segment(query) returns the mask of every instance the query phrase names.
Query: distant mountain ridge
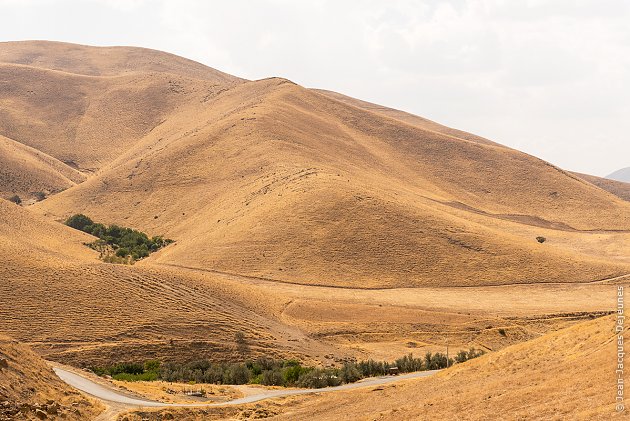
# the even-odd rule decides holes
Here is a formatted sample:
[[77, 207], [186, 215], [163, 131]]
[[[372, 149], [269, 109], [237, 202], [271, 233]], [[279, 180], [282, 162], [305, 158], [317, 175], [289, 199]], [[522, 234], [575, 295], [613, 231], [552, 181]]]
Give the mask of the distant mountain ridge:
[[626, 182], [630, 182], [630, 167], [626, 167], [626, 168], [621, 169], [614, 172], [607, 176], [606, 177], [606, 178], [619, 181]]

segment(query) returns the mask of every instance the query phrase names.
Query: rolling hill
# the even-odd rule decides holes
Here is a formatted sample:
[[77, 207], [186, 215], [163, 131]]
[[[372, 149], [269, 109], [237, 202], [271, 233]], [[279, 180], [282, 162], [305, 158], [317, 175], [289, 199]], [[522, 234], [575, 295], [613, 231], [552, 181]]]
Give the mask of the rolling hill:
[[[0, 191], [3, 197], [42, 191], [50, 197], [24, 208], [0, 199], [0, 331], [23, 341], [48, 358], [80, 365], [115, 362], [123, 355], [130, 359], [241, 359], [264, 355], [334, 363], [351, 356], [392, 358], [408, 351], [409, 342], [430, 350], [443, 346], [443, 331], [453, 332], [451, 339], [461, 347], [473, 345], [496, 350], [609, 309], [607, 287], [630, 273], [630, 203], [612, 189], [497, 143], [402, 112], [325, 91], [308, 89], [282, 78], [247, 81], [170, 54], [130, 47], [93, 47], [39, 42], [0, 43]], [[97, 253], [84, 245], [95, 238], [58, 223], [75, 213], [85, 213], [98, 222], [127, 226], [174, 239], [174, 243], [130, 267], [99, 262]], [[240, 353], [233, 339], [239, 331], [250, 341], [249, 353]]]
[[237, 83], [238, 79], [193, 62], [164, 53], [136, 48], [97, 48], [47, 42], [0, 42], [0, 134], [8, 138], [39, 150], [82, 172], [94, 172], [121, 154], [160, 123], [172, 110], [194, 98], [209, 96], [226, 85]]
[[[468, 362], [444, 371], [434, 377], [406, 382], [405, 384], [341, 394], [322, 394], [315, 405], [312, 399], [297, 399], [275, 408], [280, 414], [275, 419], [300, 420], [334, 419], [352, 413], [352, 419], [395, 419], [399, 420], [442, 419], [479, 420], [490, 419], [502, 414], [511, 419], [583, 420], [623, 418], [623, 414], [616, 413], [614, 395], [609, 393], [605, 385], [614, 385], [616, 381], [609, 361], [615, 361], [617, 334], [613, 333], [614, 319], [607, 317], [576, 325]], [[584, 382], [575, 382], [580, 377]]]
[[[572, 174], [533, 157], [425, 119], [328, 92], [307, 89], [279, 77], [249, 82], [163, 53], [135, 48], [104, 49], [55, 43], [2, 43], [0, 67], [5, 83], [0, 101], [4, 104], [0, 135], [41, 151], [89, 176], [86, 181], [35, 205], [32, 209], [58, 221], [80, 211], [104, 222], [124, 224], [177, 239], [177, 246], [157, 254], [146, 261], [301, 283], [369, 288], [429, 285], [469, 285], [597, 280], [629, 272], [628, 261], [615, 258], [629, 249], [626, 237], [619, 235], [619, 249], [614, 253], [594, 253], [574, 244], [592, 244], [595, 234], [630, 232], [630, 204]], [[552, 240], [542, 245], [534, 239], [542, 235]]]
[[[446, 334], [454, 349], [473, 346], [496, 350], [609, 310], [610, 285], [605, 283], [577, 285], [531, 285], [496, 287], [433, 287], [375, 290], [302, 285], [145, 262], [131, 266], [107, 264], [97, 260], [97, 253], [84, 245], [95, 238], [0, 199], [0, 320], [0, 331], [28, 344], [41, 355], [49, 359], [81, 367], [118, 363], [121, 359], [139, 361], [155, 358], [165, 361], [188, 361], [203, 358], [219, 361], [232, 361], [259, 357], [292, 358], [319, 364], [337, 364], [347, 358], [373, 358], [394, 359], [410, 351], [442, 350]], [[244, 335], [246, 346], [244, 350], [236, 342], [237, 333]]]
[[[310, 353], [324, 354], [337, 351], [332, 346], [306, 338], [303, 332], [283, 323], [277, 316], [278, 310], [285, 304], [283, 299], [263, 290], [222, 279], [183, 273], [170, 269], [106, 264], [97, 260], [97, 253], [84, 245], [95, 238], [35, 214], [14, 204], [0, 199], [0, 280], [0, 331], [28, 344], [48, 358], [78, 365], [116, 363], [120, 357], [143, 360], [151, 356], [167, 360], [184, 360], [206, 358], [223, 361], [260, 355], [295, 356], [308, 360]], [[249, 344], [245, 353], [238, 351], [235, 339], [237, 331], [245, 336]], [[297, 345], [305, 342], [312, 344], [307, 350]]]
[[60, 192], [85, 180], [85, 175], [52, 157], [27, 146], [4, 137], [0, 135], [0, 197], [9, 198], [18, 195], [23, 201], [32, 198], [38, 192], [48, 195]]

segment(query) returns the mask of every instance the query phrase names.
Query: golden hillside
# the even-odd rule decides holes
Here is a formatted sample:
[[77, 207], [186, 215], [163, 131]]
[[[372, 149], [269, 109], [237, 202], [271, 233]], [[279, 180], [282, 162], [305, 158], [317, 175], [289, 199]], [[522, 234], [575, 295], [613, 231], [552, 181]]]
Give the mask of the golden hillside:
[[[279, 78], [248, 82], [173, 56], [149, 50], [126, 48], [105, 49], [57, 43], [1, 43], [0, 68], [3, 77], [1, 135], [33, 147], [91, 176], [84, 182], [37, 205], [36, 210], [58, 220], [80, 211], [104, 222], [125, 224], [176, 239], [178, 245], [150, 259], [158, 262], [310, 284], [374, 287], [588, 281], [629, 273], [627, 261], [615, 258], [629, 249], [625, 235], [614, 252], [591, 252], [594, 235], [630, 231], [630, 204], [582, 179], [535, 158], [478, 137], [415, 116], [327, 92], [309, 90]], [[563, 237], [540, 246], [536, 236]]]
[[85, 176], [81, 173], [56, 159], [32, 148], [0, 135], [0, 197], [7, 198], [18, 195], [23, 201], [33, 197], [34, 193], [40, 192], [46, 195], [57, 193], [85, 180]]
[[[222, 361], [250, 358], [260, 355], [297, 357], [316, 360], [317, 356], [335, 352], [333, 346], [306, 338], [305, 333], [285, 323], [276, 316], [285, 303], [283, 298], [263, 289], [220, 278], [184, 273], [172, 269], [108, 264], [97, 260], [97, 253], [84, 245], [95, 238], [63, 225], [46, 219], [16, 205], [0, 199], [0, 287], [0, 331], [28, 343], [47, 358], [79, 365], [117, 363], [121, 357], [141, 361], [153, 357], [167, 361], [206, 358]], [[238, 331], [246, 337], [246, 350], [239, 349], [235, 338]], [[306, 348], [299, 346], [305, 342], [311, 344]]]
[[284, 413], [277, 419], [298, 420], [334, 419], [351, 413], [354, 420], [365, 420], [374, 418], [403, 420], [434, 419], [485, 420], [500, 414], [508, 419], [559, 420], [569, 419], [578, 420], [610, 419], [619, 414], [615, 412], [614, 387], [616, 379], [611, 368], [616, 360], [617, 335], [614, 331], [615, 321], [611, 316], [573, 326], [454, 367], [433, 377], [388, 387], [376, 391], [368, 390], [320, 396], [317, 404], [306, 398], [286, 406]]
[[80, 420], [91, 419], [103, 409], [102, 405], [93, 400], [83, 396], [60, 380], [42, 359], [25, 346], [10, 338], [0, 335], [0, 419], [7, 420], [57, 419]]
[[25, 270], [39, 262], [46, 268], [49, 259], [54, 261], [67, 260], [75, 263], [92, 262], [97, 257], [97, 253], [82, 244], [90, 241], [94, 238], [77, 230], [71, 229], [61, 224], [56, 223], [0, 198], [0, 252], [0, 257], [4, 263], [3, 270], [19, 269]]
[[336, 92], [322, 89], [315, 89], [314, 91], [344, 103], [378, 114], [415, 126], [428, 130], [461, 139], [472, 141], [478, 143], [489, 145], [503, 146], [484, 138], [459, 130], [447, 127], [425, 118], [402, 111], [350, 97]]
[[[301, 283], [366, 287], [382, 287], [439, 284], [457, 285], [597, 280], [629, 272], [627, 262], [551, 241], [541, 246], [535, 239], [538, 235], [571, 237], [574, 244], [590, 244], [594, 235], [630, 230], [630, 204], [587, 182], [538, 159], [507, 148], [455, 137], [353, 106], [278, 78], [238, 83], [204, 101], [192, 101], [176, 109], [165, 120], [85, 182], [36, 206], [39, 211], [58, 220], [80, 211], [102, 221], [126, 224], [176, 239], [177, 246], [154, 257], [154, 261]], [[629, 250], [624, 236], [619, 250]]]
[[[266, 354], [332, 363], [348, 356], [393, 358], [406, 352], [413, 341], [421, 350], [441, 347], [445, 331], [459, 347], [480, 346], [493, 351], [609, 309], [607, 280], [630, 273], [630, 203], [584, 179], [531, 156], [415, 116], [334, 94], [307, 89], [279, 77], [249, 82], [162, 52], [124, 47], [107, 49], [56, 43], [0, 43], [0, 129], [3, 171], [17, 175], [2, 184], [3, 193], [50, 187], [51, 197], [24, 209], [0, 199], [0, 330], [27, 342], [48, 358], [75, 363], [116, 362], [122, 354], [134, 359], [246, 358]], [[58, 223], [79, 211], [102, 223], [116, 223], [177, 241], [133, 266], [105, 265], [86, 244], [94, 239]], [[233, 339], [239, 331], [251, 341], [248, 353], [240, 353]], [[496, 331], [507, 328], [506, 338]]]
[[574, 174], [582, 178], [598, 187], [599, 187], [614, 194], [624, 200], [630, 201], [630, 183], [604, 178], [578, 173]]
[[[0, 331], [27, 343], [47, 358], [80, 366], [120, 362], [122, 354], [126, 360], [142, 361], [153, 357], [165, 361], [207, 358], [217, 361], [231, 361], [266, 356], [296, 358], [312, 363], [334, 364], [347, 357], [394, 359], [410, 351], [419, 352], [441, 350], [447, 337], [454, 349], [474, 346], [493, 351], [609, 310], [610, 284], [564, 285], [531, 285], [496, 287], [429, 287], [408, 289], [364, 290], [300, 285], [144, 262], [132, 266], [107, 264], [97, 260], [97, 253], [83, 245], [94, 238], [0, 199], [0, 301]], [[246, 339], [246, 349], [240, 349], [236, 341], [239, 331]], [[176, 242], [161, 252], [179, 247]]]
[[83, 47], [69, 44], [44, 42], [0, 43], [0, 135], [32, 147], [82, 171], [94, 172], [121, 154], [163, 121], [179, 104], [202, 100], [225, 87], [240, 80], [193, 62], [164, 53], [138, 48], [105, 48]]

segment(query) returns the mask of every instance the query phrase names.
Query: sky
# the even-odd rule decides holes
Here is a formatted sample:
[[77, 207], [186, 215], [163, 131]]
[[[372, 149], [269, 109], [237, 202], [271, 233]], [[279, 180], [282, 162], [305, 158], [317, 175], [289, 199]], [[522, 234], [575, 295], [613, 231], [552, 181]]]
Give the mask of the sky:
[[480, 135], [541, 158], [566, 169], [604, 176], [630, 163], [630, 0], [315, 0], [231, 0], [227, 1], [175, 0], [0, 0], [0, 41], [43, 39], [104, 46], [119, 45], [141, 46], [171, 52], [250, 80], [279, 75], [307, 87], [328, 89], [426, 117], [446, 125]]

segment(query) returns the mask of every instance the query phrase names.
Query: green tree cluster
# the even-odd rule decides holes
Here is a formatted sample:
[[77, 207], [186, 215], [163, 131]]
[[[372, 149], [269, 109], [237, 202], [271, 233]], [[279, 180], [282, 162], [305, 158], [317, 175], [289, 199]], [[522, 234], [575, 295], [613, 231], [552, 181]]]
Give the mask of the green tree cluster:
[[476, 358], [486, 353], [482, 350], [478, 350], [474, 348], [471, 348], [467, 351], [463, 350], [459, 351], [455, 358], [455, 362], [462, 363], [474, 358]]
[[125, 363], [103, 368], [92, 368], [97, 375], [109, 375], [116, 379], [132, 381], [139, 380], [162, 380], [172, 382], [226, 384], [260, 384], [272, 386], [295, 386], [309, 388], [319, 388], [355, 382], [364, 378], [390, 374], [391, 368], [396, 367], [399, 372], [410, 372], [440, 369], [483, 355], [483, 351], [472, 348], [468, 351], [460, 351], [454, 360], [441, 353], [428, 353], [423, 357], [417, 358], [410, 354], [391, 362], [368, 360], [344, 363], [341, 368], [322, 368], [303, 366], [298, 360], [278, 360], [267, 358], [261, 358], [243, 363], [212, 363], [206, 359], [184, 363], [170, 363], [162, 364], [154, 359], [143, 364]]
[[98, 375], [102, 376], [107, 375], [111, 376], [114, 380], [129, 381], [154, 381], [159, 379], [160, 362], [156, 360], [147, 360], [144, 364], [132, 363], [121, 363], [108, 367], [92, 367], [91, 370]]
[[[100, 239], [88, 245], [101, 252], [101, 256], [105, 261], [113, 263], [123, 263], [144, 258], [163, 247], [173, 242], [173, 240], [167, 239], [162, 236], [155, 236], [150, 238], [147, 234], [134, 229], [119, 226], [114, 224], [109, 226], [99, 223], [95, 223], [92, 219], [85, 215], [81, 214], [76, 214], [67, 219], [65, 224], [71, 227], [98, 237]], [[110, 247], [113, 253], [107, 253]]]

